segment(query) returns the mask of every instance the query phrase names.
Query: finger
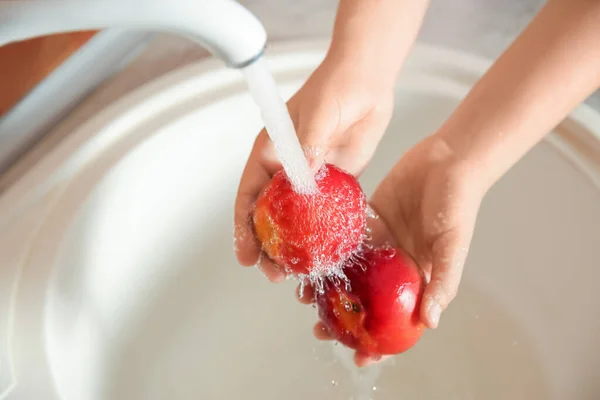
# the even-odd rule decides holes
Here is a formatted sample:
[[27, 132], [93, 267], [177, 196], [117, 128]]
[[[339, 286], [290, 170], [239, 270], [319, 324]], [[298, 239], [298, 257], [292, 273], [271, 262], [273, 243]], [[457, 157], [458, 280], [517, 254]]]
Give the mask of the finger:
[[247, 214], [245, 218], [236, 212], [234, 230], [234, 250], [239, 263], [243, 266], [248, 266], [255, 265], [258, 260], [260, 249], [260, 245], [255, 239], [251, 224], [252, 225], [251, 216]]
[[464, 265], [468, 251], [467, 243], [455, 230], [450, 230], [442, 235], [435, 241], [433, 249], [433, 260], [432, 265], [431, 278], [424, 291], [421, 312], [423, 323], [430, 328], [434, 329], [438, 326], [441, 315], [456, 296], [462, 275]]
[[315, 302], [315, 293], [314, 288], [312, 285], [308, 284], [303, 284], [305, 285], [299, 285], [296, 289], [296, 296], [301, 303], [304, 304], [311, 304]]
[[391, 357], [390, 355], [384, 356], [377, 356], [369, 355], [358, 351], [355, 353], [354, 360], [355, 364], [359, 367], [364, 367], [372, 365], [383, 361]]
[[[311, 112], [302, 114], [302, 118], [298, 118], [297, 131], [298, 138], [310, 167], [315, 171], [319, 169], [325, 161], [329, 153], [330, 145], [339, 132], [340, 126], [340, 117], [341, 109], [336, 99], [319, 98], [321, 106], [315, 104]], [[291, 107], [294, 107], [293, 103], [296, 99], [293, 98]]]
[[382, 104], [373, 110], [363, 118], [344, 131], [340, 137], [341, 145], [337, 147], [333, 157], [330, 162], [356, 176], [360, 176], [373, 156], [379, 144], [387, 129], [393, 110], [393, 101], [383, 101]]
[[275, 150], [264, 129], [258, 135], [241, 178], [236, 200], [235, 204], [234, 219], [234, 247], [238, 261], [242, 266], [251, 266], [256, 264], [259, 258], [260, 248], [254, 236], [251, 219], [251, 215], [255, 200], [262, 189], [268, 182], [275, 172], [281, 169], [281, 165], [277, 158]]
[[278, 283], [282, 282], [286, 279], [287, 275], [283, 269], [281, 268], [270, 259], [265, 254], [261, 252], [259, 256], [259, 260], [257, 264], [258, 269], [263, 273], [268, 280], [274, 283]]
[[325, 324], [320, 321], [314, 325], [313, 329], [313, 333], [315, 337], [319, 340], [325, 340], [329, 341], [333, 340], [333, 338], [328, 331], [325, 325]]
[[397, 242], [392, 234], [383, 218], [380, 217], [375, 204], [369, 204], [371, 214], [367, 221], [367, 226], [368, 232], [366, 240], [366, 244], [369, 246], [376, 247], [387, 245], [392, 246], [397, 246]]

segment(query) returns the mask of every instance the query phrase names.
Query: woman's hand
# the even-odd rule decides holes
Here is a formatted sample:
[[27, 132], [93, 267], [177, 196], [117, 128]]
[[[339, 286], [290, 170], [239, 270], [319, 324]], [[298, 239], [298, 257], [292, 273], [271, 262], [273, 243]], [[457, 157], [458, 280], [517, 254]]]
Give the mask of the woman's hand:
[[429, 280], [424, 293], [420, 311], [423, 323], [430, 328], [436, 328], [442, 313], [456, 296], [472, 236], [478, 211], [487, 186], [472, 167], [456, 155], [443, 139], [434, 135], [424, 140], [408, 152], [394, 167], [380, 185], [372, 197], [371, 206], [381, 218], [378, 241], [388, 236], [390, 244], [400, 247], [412, 255]]
[[[600, 2], [585, 0], [552, 0], [547, 3], [524, 31], [478, 82], [436, 134], [424, 140], [412, 149], [399, 161], [380, 185], [372, 199], [372, 207], [380, 217], [373, 229], [375, 242], [387, 240], [409, 252], [425, 272], [428, 280], [420, 310], [422, 320], [430, 329], [437, 326], [441, 315], [457, 292], [481, 200], [490, 187], [575, 107], [600, 86], [600, 32], [598, 28]], [[322, 324], [315, 325], [315, 337], [322, 339], [331, 339]], [[356, 354], [356, 364], [363, 365], [371, 361], [363, 355]], [[306, 289], [301, 302], [312, 302], [313, 293]]]
[[[378, 76], [369, 76], [368, 71], [330, 59], [325, 59], [303, 86], [288, 102], [288, 108], [296, 129], [299, 140], [304, 149], [310, 164], [316, 171], [324, 161], [334, 164], [356, 176], [361, 173], [372, 156], [390, 120], [393, 106], [393, 86], [377, 83]], [[255, 265], [260, 261], [259, 266], [268, 279], [275, 282], [285, 280], [285, 273], [266, 257], [260, 257], [260, 247], [254, 238], [250, 218], [255, 199], [275, 172], [282, 168], [275, 151], [274, 147], [265, 130], [258, 135], [241, 179], [235, 206], [235, 240], [236, 254], [240, 263], [245, 266]]]
[[[393, 87], [401, 67], [413, 44], [425, 13], [428, 0], [383, 0], [375, 2], [340, 0], [330, 47], [324, 61], [287, 104], [300, 141], [313, 168], [317, 169], [324, 160], [340, 167], [355, 175], [360, 174], [372, 156], [390, 120], [393, 104]], [[240, 263], [245, 266], [256, 265], [260, 256], [260, 250], [254, 238], [249, 219], [255, 199], [271, 177], [281, 167], [267, 133], [263, 130], [258, 136], [242, 177], [235, 206], [235, 240], [236, 254]], [[285, 278], [284, 273], [274, 266], [265, 256], [260, 263], [261, 268], [270, 280], [279, 281]]]
[[[386, 243], [402, 248], [410, 254], [424, 271], [428, 280], [421, 305], [420, 312], [423, 323], [430, 328], [437, 327], [441, 314], [453, 299], [457, 292], [480, 204], [487, 187], [470, 166], [460, 159], [439, 135], [433, 135], [418, 144], [402, 157], [378, 187], [371, 200], [371, 206], [379, 218], [372, 221], [373, 244], [378, 245]], [[315, 337], [323, 340], [332, 339], [320, 321], [314, 328]], [[308, 287], [299, 300], [304, 303], [314, 302], [314, 291]], [[373, 362], [367, 355], [356, 353], [355, 362], [360, 366]]]

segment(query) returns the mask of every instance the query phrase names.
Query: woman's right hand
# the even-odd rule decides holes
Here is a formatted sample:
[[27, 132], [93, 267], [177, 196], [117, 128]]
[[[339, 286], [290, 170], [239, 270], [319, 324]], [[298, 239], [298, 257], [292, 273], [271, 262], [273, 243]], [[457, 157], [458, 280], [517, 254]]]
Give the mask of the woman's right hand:
[[[332, 163], [357, 177], [361, 173], [371, 158], [390, 120], [393, 106], [393, 86], [380, 81], [381, 77], [332, 57], [324, 60], [303, 86], [289, 101], [287, 105], [299, 139], [312, 168], [317, 169], [324, 162]], [[281, 169], [273, 144], [264, 129], [258, 135], [242, 176], [235, 205], [235, 248], [238, 261], [245, 266], [257, 265], [270, 281], [277, 282], [285, 280], [285, 273], [266, 257], [261, 257], [261, 250], [254, 237], [251, 220], [251, 215], [255, 200], [276, 171]]]
[[[372, 156], [390, 120], [393, 107], [393, 90], [398, 73], [415, 39], [425, 13], [428, 0], [384, 0], [373, 3], [351, 0], [340, 0], [331, 44], [325, 59], [303, 86], [290, 100], [287, 105], [299, 139], [313, 168], [317, 169], [324, 161], [335, 165], [356, 176], [360, 174]], [[260, 249], [254, 238], [250, 217], [256, 197], [277, 170], [282, 168], [267, 133], [264, 129], [258, 135], [242, 176], [235, 205], [235, 247], [238, 260], [244, 266], [256, 265], [261, 254]], [[282, 281], [286, 274], [263, 256], [259, 266], [271, 281]]]

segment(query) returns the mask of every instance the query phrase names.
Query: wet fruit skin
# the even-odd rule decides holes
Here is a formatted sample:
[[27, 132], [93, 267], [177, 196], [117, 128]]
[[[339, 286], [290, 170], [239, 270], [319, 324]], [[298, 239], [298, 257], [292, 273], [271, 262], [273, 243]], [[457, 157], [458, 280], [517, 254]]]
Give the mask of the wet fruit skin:
[[421, 270], [409, 255], [400, 249], [388, 248], [378, 248], [364, 251], [363, 260], [353, 262], [343, 269], [350, 282], [350, 292], [343, 285], [337, 286], [329, 283], [323, 292], [316, 295], [320, 318], [333, 338], [345, 345], [364, 354], [374, 357], [401, 353], [413, 347], [420, 340], [425, 326], [420, 322], [419, 310], [425, 283]]
[[255, 206], [253, 216], [254, 231], [263, 251], [277, 264], [295, 275], [312, 274], [316, 276], [327, 276], [333, 269], [338, 268], [358, 249], [362, 242], [365, 234], [367, 201], [364, 193], [355, 177], [330, 164], [326, 164], [314, 175], [319, 191], [315, 194], [302, 194], [295, 192], [283, 169], [276, 173], [258, 197]]

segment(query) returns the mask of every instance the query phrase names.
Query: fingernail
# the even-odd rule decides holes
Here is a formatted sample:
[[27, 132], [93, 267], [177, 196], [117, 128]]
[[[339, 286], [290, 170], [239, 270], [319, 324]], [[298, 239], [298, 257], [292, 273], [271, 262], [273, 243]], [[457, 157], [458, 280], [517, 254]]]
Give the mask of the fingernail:
[[303, 145], [303, 151], [308, 161], [310, 169], [315, 173], [319, 171], [324, 161], [325, 147], [321, 146], [309, 145]]
[[442, 309], [440, 305], [436, 301], [432, 300], [431, 300], [429, 304], [427, 309], [428, 317], [430, 321], [432, 328], [437, 328], [441, 315]]

